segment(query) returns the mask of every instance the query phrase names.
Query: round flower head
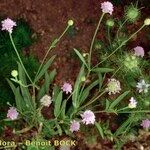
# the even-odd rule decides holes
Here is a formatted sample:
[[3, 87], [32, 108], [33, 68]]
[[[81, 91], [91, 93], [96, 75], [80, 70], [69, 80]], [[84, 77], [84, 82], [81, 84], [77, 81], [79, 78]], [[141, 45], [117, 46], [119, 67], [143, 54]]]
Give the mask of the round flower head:
[[83, 57], [86, 57], [88, 55], [85, 53], [83, 53]]
[[140, 80], [142, 81], [138, 82], [136, 86], [140, 94], [142, 92], [147, 93], [148, 91], [149, 86], [150, 88], [150, 84], [147, 84], [144, 80]]
[[142, 127], [146, 129], [150, 128], [150, 120], [148, 119], [144, 120], [143, 120], [141, 124]]
[[68, 23], [69, 26], [72, 26], [74, 24], [73, 20], [69, 20]]
[[146, 18], [148, 19], [145, 19], [144, 24], [145, 25], [147, 26], [150, 25], [150, 18]]
[[82, 115], [81, 113], [82, 121], [83, 123], [87, 125], [90, 124], [94, 124], [95, 122], [95, 117], [94, 113], [90, 110], [86, 110]]
[[66, 82], [65, 82], [62, 87], [61, 90], [62, 88], [63, 92], [65, 92], [67, 94], [72, 92], [72, 88], [71, 84], [70, 84]]
[[84, 76], [82, 76], [81, 79], [82, 82], [86, 81], [86, 77]]
[[123, 63], [124, 63], [125, 67], [131, 71], [135, 71], [137, 68], [138, 70], [139, 60], [135, 55], [126, 55]]
[[113, 27], [114, 25], [114, 20], [113, 19], [109, 19], [106, 21], [106, 25], [109, 27]]
[[40, 101], [42, 106], [44, 106], [49, 107], [52, 102], [51, 97], [47, 95], [46, 95], [44, 96], [40, 99]]
[[2, 21], [2, 30], [5, 30], [9, 32], [10, 33], [12, 33], [13, 27], [16, 26], [16, 22], [15, 22], [12, 20], [8, 18]]
[[109, 79], [108, 82], [106, 90], [106, 92], [107, 90], [109, 95], [119, 93], [121, 91], [120, 82], [117, 80], [113, 78], [111, 79]]
[[137, 104], [137, 102], [132, 96], [130, 100], [129, 99], [130, 103], [129, 102], [128, 107], [132, 109], [132, 108], [136, 108]]
[[106, 2], [101, 3], [101, 8], [103, 13], [109, 13], [111, 16], [113, 11], [113, 6], [111, 2], [106, 1]]
[[70, 130], [71, 132], [78, 131], [79, 131], [80, 127], [80, 123], [77, 121], [73, 120], [72, 122], [71, 120]]
[[13, 77], [17, 77], [18, 75], [18, 71], [17, 70], [13, 70], [11, 73], [11, 74]]
[[138, 56], [144, 57], [144, 49], [140, 46], [138, 46], [134, 48], [135, 55]]
[[133, 5], [128, 6], [125, 10], [125, 15], [126, 19], [130, 21], [130, 22], [134, 22], [135, 21], [139, 18], [140, 14], [140, 10], [135, 6]]
[[10, 107], [10, 108], [7, 113], [7, 118], [11, 119], [12, 120], [18, 119], [17, 118], [19, 114], [16, 109], [15, 107]]

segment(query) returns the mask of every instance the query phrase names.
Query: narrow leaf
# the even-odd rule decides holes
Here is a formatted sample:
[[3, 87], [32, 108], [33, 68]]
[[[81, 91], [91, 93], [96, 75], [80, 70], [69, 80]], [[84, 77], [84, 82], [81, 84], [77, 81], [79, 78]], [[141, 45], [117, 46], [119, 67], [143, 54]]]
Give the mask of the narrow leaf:
[[72, 98], [73, 105], [76, 109], [79, 105], [78, 98], [81, 85], [81, 81], [82, 83], [81, 78], [83, 76], [84, 72], [84, 65], [83, 65], [80, 70], [80, 72], [75, 83], [74, 88], [74, 89], [73, 93]]
[[115, 100], [112, 102], [109, 108], [112, 109], [117, 105], [121, 102], [120, 101], [124, 99], [124, 97], [126, 97], [129, 93], [131, 91], [127, 91], [125, 92], [121, 95]]
[[74, 50], [80, 59], [87, 68], [88, 68], [88, 66], [84, 58], [78, 50], [74, 48]]
[[95, 122], [95, 126], [96, 126], [102, 138], [104, 139], [104, 133], [102, 127], [101, 128], [100, 123]]
[[114, 71], [114, 69], [106, 68], [96, 68], [91, 71], [96, 72], [106, 73]]
[[106, 105], [105, 110], [108, 110], [109, 108], [110, 103], [108, 99], [106, 99]]
[[95, 81], [86, 88], [80, 95], [79, 101], [80, 105], [84, 102], [89, 95], [90, 90], [92, 90], [97, 84], [98, 86], [99, 81], [97, 80]]
[[57, 97], [58, 98], [54, 99], [54, 104], [55, 102], [54, 109], [54, 113], [55, 117], [58, 117], [61, 111], [62, 95], [62, 91], [61, 90]]
[[42, 68], [38, 75], [37, 76], [35, 80], [36, 81], [37, 81], [43, 76], [50, 66], [55, 58], [55, 54], [54, 56], [52, 56]]

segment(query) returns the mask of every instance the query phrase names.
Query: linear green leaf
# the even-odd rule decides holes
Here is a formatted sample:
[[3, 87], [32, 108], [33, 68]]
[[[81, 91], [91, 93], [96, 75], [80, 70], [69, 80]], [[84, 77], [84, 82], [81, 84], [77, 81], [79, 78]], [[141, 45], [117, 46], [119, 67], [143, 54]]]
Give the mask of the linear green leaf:
[[114, 69], [108, 68], [96, 68], [91, 70], [94, 72], [97, 72], [106, 73], [114, 71]]
[[95, 126], [96, 126], [102, 138], [104, 139], [104, 135], [102, 127], [101, 128], [100, 123], [95, 122]]
[[54, 99], [54, 104], [55, 102], [54, 109], [54, 113], [55, 117], [58, 117], [61, 111], [62, 95], [62, 91], [61, 90], [57, 97], [58, 98]]
[[127, 91], [125, 92], [118, 97], [117, 99], [112, 102], [109, 108], [112, 109], [117, 105], [121, 102], [120, 101], [124, 99], [124, 97], [126, 97], [129, 93], [131, 91]]
[[74, 50], [80, 59], [87, 68], [88, 68], [88, 66], [84, 58], [78, 50], [74, 48]]
[[35, 82], [39, 80], [45, 73], [48, 69], [52, 63], [56, 56], [54, 56], [56, 55], [52, 56], [42, 68], [38, 75], [37, 76], [35, 80]]
[[79, 100], [80, 106], [82, 104], [89, 95], [90, 90], [94, 88], [99, 82], [97, 79], [96, 81], [95, 81], [91, 84], [81, 93], [80, 92]]
[[79, 105], [78, 98], [81, 85], [81, 81], [82, 83], [81, 78], [83, 76], [84, 72], [84, 65], [83, 65], [80, 70], [80, 72], [75, 83], [74, 88], [74, 89], [73, 93], [72, 98], [73, 105], [76, 109]]

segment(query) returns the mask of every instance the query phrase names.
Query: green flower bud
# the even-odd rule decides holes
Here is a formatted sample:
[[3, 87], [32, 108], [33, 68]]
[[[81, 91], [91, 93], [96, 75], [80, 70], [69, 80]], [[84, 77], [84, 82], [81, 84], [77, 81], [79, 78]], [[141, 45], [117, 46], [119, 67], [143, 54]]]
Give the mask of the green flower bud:
[[138, 63], [138, 58], [136, 56], [132, 55], [128, 55], [125, 57], [124, 64], [126, 67], [127, 68], [131, 70], [137, 68], [138, 68], [139, 62]]
[[88, 56], [88, 53], [84, 53], [82, 54], [83, 56], [84, 57]]
[[150, 18], [146, 18], [148, 19], [145, 19], [144, 24], [145, 25], [147, 26], [150, 25]]
[[74, 24], [73, 20], [69, 20], [68, 23], [69, 26], [72, 26]]
[[114, 20], [110, 19], [109, 18], [106, 22], [106, 25], [110, 27], [113, 27], [114, 25]]
[[17, 77], [18, 75], [18, 71], [17, 70], [13, 70], [11, 73], [11, 74], [13, 77]]
[[86, 79], [84, 75], [82, 78], [81, 76], [81, 80], [83, 83]]
[[130, 22], [134, 22], [139, 18], [140, 14], [140, 10], [136, 7], [132, 5], [131, 5], [127, 7], [125, 11], [125, 13], [126, 19], [130, 21]]

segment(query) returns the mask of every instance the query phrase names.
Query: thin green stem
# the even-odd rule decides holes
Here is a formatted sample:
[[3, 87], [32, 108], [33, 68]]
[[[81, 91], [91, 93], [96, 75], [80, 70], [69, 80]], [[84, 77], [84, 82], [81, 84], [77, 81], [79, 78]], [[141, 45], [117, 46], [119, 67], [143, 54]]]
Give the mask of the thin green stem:
[[31, 83], [33, 83], [32, 79], [30, 77], [22, 61], [17, 49], [14, 43], [11, 33], [9, 33], [10, 39], [12, 44], [17, 56], [22, 67], [27, 76]]
[[138, 110], [140, 111], [136, 110], [138, 111], [129, 111], [117, 112], [120, 113], [150, 113], [150, 110]]
[[94, 111], [94, 113], [107, 113], [107, 111], [105, 110], [101, 111]]
[[105, 13], [102, 13], [101, 17], [100, 18], [96, 29], [93, 37], [92, 40], [90, 48], [89, 56], [88, 61], [89, 65], [89, 69], [91, 66], [91, 56], [92, 58], [91, 54], [92, 56], [92, 51], [95, 39], [99, 28], [101, 22], [103, 18]]
[[96, 67], [105, 61], [115, 53], [118, 51], [116, 50], [118, 50], [126, 43], [132, 38], [141, 30], [143, 29], [145, 25], [142, 25], [136, 32], [131, 35], [128, 39], [121, 43], [119, 47], [117, 48], [109, 55], [103, 60], [93, 67], [92, 69], [96, 68]]
[[117, 31], [117, 34], [116, 35], [118, 40], [119, 35], [119, 32], [123, 26], [127, 21], [129, 19], [125, 19], [125, 20], [120, 26]]
[[[83, 91], [85, 87], [86, 83], [85, 81], [84, 83], [81, 90], [80, 94], [82, 94]], [[87, 74], [86, 79], [89, 77], [91, 70], [89, 70]]]
[[36, 101], [35, 103], [36, 99], [35, 90], [35, 86], [34, 83], [32, 87], [33, 92], [32, 99], [35, 107], [36, 109]]
[[98, 99], [104, 94], [107, 92], [105, 91], [104, 91], [95, 98], [90, 101], [86, 104], [82, 106], [81, 106], [80, 110], [81, 110], [86, 107], [93, 103]]
[[[56, 46], [52, 44], [54, 43], [52, 43], [45, 55], [39, 68], [35, 76], [34, 82], [35, 84], [35, 80], [41, 69], [50, 51], [52, 49]], [[67, 31], [70, 26], [68, 25], [64, 31], [60, 36], [57, 40], [56, 38], [57, 42], [55, 44], [60, 41], [60, 40], [64, 35]]]
[[123, 66], [123, 65], [119, 67], [114, 73], [111, 77], [112, 79], [116, 74]]
[[13, 133], [16, 134], [21, 134], [27, 132], [33, 128], [33, 126], [28, 126], [30, 127], [23, 128], [22, 130], [16, 131], [14, 129]]
[[[150, 113], [150, 110], [142, 110], [138, 111], [128, 111], [118, 112], [117, 110], [117, 114], [124, 113]], [[103, 111], [96, 111], [93, 113], [116, 113], [113, 111], [101, 110]]]
[[110, 31], [110, 27], [108, 26], [107, 32], [108, 36], [108, 40], [111, 47], [111, 42]]
[[130, 108], [128, 107], [123, 107], [125, 108], [118, 109], [117, 112], [122, 111]]

